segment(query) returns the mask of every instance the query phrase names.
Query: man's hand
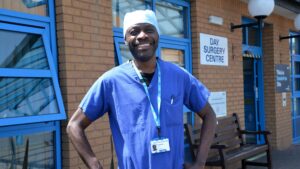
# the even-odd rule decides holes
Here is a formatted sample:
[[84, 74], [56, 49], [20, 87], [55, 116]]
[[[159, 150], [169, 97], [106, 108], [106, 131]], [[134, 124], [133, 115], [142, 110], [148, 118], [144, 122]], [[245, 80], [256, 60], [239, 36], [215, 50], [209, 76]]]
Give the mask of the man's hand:
[[88, 165], [90, 165], [89, 168], [92, 169], [103, 169], [103, 168], [100, 162], [97, 158], [93, 158], [91, 161], [91, 164]]
[[204, 165], [197, 164], [195, 163], [196, 164], [186, 163], [184, 165], [184, 169], [204, 169]]

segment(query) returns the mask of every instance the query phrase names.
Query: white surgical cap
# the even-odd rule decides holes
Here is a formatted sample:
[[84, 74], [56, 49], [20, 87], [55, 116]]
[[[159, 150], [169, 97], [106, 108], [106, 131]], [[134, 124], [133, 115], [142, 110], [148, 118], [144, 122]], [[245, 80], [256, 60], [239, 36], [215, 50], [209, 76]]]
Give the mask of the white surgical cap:
[[127, 31], [127, 29], [136, 24], [141, 23], [148, 23], [154, 26], [159, 34], [159, 29], [157, 21], [155, 14], [152, 10], [137, 10], [135, 11], [126, 13], [124, 19], [123, 28], [123, 32], [124, 38]]

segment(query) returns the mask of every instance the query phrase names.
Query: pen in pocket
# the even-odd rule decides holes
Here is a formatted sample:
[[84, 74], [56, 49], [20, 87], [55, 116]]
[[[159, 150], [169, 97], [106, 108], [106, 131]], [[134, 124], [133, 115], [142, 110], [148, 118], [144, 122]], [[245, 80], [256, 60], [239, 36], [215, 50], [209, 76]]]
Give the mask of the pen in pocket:
[[174, 100], [174, 98], [175, 97], [171, 96], [171, 102], [169, 103], [173, 104]]

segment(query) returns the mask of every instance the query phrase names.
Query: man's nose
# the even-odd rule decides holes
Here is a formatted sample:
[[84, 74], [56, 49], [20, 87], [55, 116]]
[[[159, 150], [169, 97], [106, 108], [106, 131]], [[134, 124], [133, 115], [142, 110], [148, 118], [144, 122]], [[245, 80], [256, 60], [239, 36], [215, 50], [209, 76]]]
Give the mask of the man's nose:
[[137, 38], [139, 39], [143, 39], [148, 37], [148, 34], [143, 31], [142, 31], [138, 34]]

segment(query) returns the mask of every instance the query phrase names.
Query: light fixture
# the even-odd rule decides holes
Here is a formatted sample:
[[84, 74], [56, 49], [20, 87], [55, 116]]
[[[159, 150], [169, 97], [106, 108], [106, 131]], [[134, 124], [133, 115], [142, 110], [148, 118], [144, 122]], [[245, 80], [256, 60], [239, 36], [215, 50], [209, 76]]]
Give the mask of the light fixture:
[[[295, 17], [294, 21], [294, 25], [296, 29], [296, 30], [300, 30], [300, 14], [299, 14]], [[280, 41], [284, 39], [296, 38], [300, 37], [300, 33], [299, 35], [294, 35], [282, 37], [280, 35], [279, 38]]]
[[262, 20], [271, 14], [275, 6], [275, 4], [274, 0], [249, 0], [248, 5], [248, 10], [251, 16], [255, 17], [257, 20], [257, 22], [245, 24], [239, 25], [233, 25], [235, 24], [231, 23], [231, 29], [232, 33], [236, 28], [248, 27], [257, 25], [262, 26]]
[[223, 25], [223, 18], [222, 17], [214, 16], [209, 16], [209, 18], [208, 22], [212, 24], [219, 25]]

